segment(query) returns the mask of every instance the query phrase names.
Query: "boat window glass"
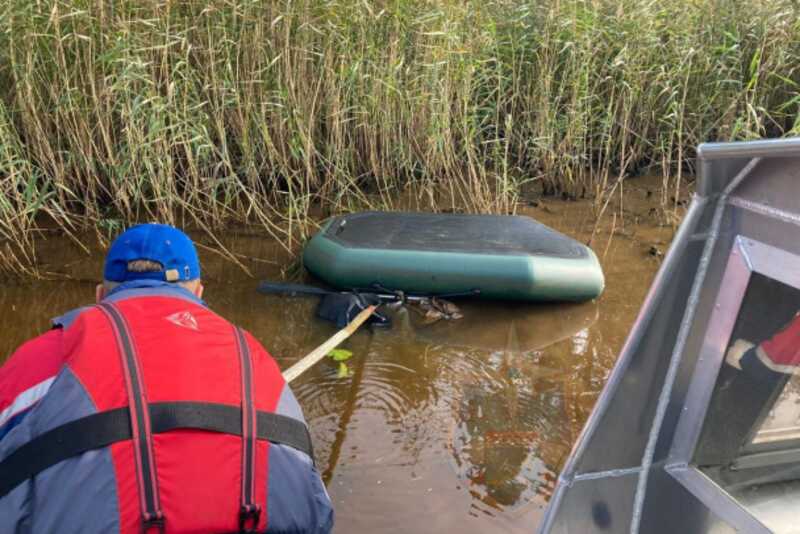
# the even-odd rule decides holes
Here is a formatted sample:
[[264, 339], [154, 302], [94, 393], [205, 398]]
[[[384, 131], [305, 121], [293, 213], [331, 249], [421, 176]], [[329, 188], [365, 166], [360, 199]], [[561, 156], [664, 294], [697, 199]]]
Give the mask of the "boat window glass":
[[768, 413], [754, 437], [751, 443], [753, 449], [791, 441], [800, 440], [800, 375], [795, 374], [787, 383], [777, 400], [773, 409]]
[[775, 532], [788, 532], [787, 527], [796, 527], [792, 512], [800, 507], [800, 290], [759, 273], [753, 272], [744, 295], [715, 385], [698, 444], [692, 462]]

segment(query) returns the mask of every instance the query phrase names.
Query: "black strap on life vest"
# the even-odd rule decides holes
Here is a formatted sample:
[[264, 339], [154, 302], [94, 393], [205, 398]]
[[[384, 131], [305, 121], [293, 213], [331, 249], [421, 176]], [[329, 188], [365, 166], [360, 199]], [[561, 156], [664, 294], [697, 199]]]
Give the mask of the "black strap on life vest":
[[[83, 453], [132, 439], [132, 429], [129, 409], [125, 407], [93, 414], [56, 427], [40, 435], [21, 446], [0, 462], [0, 499], [22, 483], [52, 466]], [[202, 430], [238, 436], [242, 435], [240, 407], [213, 403], [183, 402], [150, 403], [149, 410], [153, 435], [180, 429]], [[306, 425], [300, 421], [283, 415], [266, 412], [257, 412], [257, 438], [292, 447], [314, 458], [311, 441]]]
[[163, 533], [165, 519], [160, 503], [155, 459], [153, 451], [151, 421], [141, 369], [129, 327], [121, 311], [113, 303], [103, 302], [98, 305], [108, 318], [112, 326], [118, 345], [128, 398], [129, 411], [142, 517], [143, 534], [147, 534], [153, 528]]
[[234, 326], [234, 331], [240, 364], [241, 386], [242, 455], [242, 480], [241, 503], [239, 515], [239, 529], [241, 533], [255, 532], [258, 527], [261, 509], [254, 501], [255, 483], [256, 421], [256, 411], [254, 406], [252, 357], [243, 329]]

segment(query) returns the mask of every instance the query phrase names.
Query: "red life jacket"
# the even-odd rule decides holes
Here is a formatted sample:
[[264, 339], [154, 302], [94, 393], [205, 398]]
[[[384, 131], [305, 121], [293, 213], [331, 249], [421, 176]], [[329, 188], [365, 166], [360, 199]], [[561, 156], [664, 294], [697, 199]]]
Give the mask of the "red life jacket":
[[796, 374], [800, 365], [800, 315], [796, 315], [788, 325], [774, 335], [769, 339], [761, 343], [758, 351], [758, 355], [762, 362], [774, 371], [789, 374]]
[[110, 446], [117, 484], [120, 533], [163, 532], [238, 532], [267, 529], [267, 478], [270, 441], [287, 444], [311, 455], [307, 430], [302, 422], [274, 413], [285, 384], [277, 364], [252, 337], [196, 302], [168, 296], [139, 296], [106, 303], [83, 310], [63, 333], [66, 365], [86, 391], [98, 412], [39, 436], [40, 447], [52, 442], [58, 431], [80, 444], [63, 443], [65, 451], [42, 453], [33, 446], [4, 461], [23, 470], [14, 476], [25, 480], [40, 471], [59, 460], [58, 455], [75, 454], [101, 446]]

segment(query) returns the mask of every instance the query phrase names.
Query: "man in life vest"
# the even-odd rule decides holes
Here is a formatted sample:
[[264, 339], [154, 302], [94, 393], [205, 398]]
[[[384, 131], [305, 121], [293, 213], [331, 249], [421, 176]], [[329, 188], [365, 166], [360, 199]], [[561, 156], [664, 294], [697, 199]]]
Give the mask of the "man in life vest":
[[737, 338], [730, 344], [713, 393], [703, 431], [694, 460], [698, 465], [727, 467], [742, 455], [743, 451], [757, 436], [765, 420], [774, 409], [787, 383], [795, 375], [800, 374], [800, 312], [781, 328], [766, 334], [752, 334], [756, 339]]
[[20, 347], [0, 370], [0, 533], [231, 533], [235, 532], [316, 533], [330, 532], [333, 522], [331, 503], [314, 463], [311, 442], [299, 405], [270, 355], [252, 336], [210, 311], [203, 303], [199, 261], [193, 244], [185, 234], [171, 226], [148, 224], [131, 227], [114, 241], [106, 259], [103, 284], [97, 287], [97, 304], [74, 310], [56, 319], [54, 329]]

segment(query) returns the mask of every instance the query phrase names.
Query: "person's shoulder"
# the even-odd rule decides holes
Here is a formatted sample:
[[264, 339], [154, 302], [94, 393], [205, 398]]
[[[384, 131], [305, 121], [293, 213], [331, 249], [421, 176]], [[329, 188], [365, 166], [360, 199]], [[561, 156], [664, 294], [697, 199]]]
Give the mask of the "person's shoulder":
[[769, 358], [773, 364], [795, 367], [800, 366], [800, 312], [794, 316], [792, 320], [770, 338], [764, 341], [760, 344], [760, 348]]
[[14, 352], [0, 369], [0, 414], [4, 413], [19, 396], [27, 391], [37, 387], [46, 388], [63, 365], [64, 357], [62, 346], [62, 329], [53, 329], [24, 343]]
[[25, 342], [12, 354], [0, 369], [0, 377], [10, 373], [18, 373], [34, 375], [38, 374], [38, 369], [56, 364], [61, 365], [63, 358], [61, 353], [63, 332], [61, 328], [53, 328], [44, 333]]
[[17, 349], [0, 369], [0, 438], [18, 423], [25, 415], [47, 392], [63, 364], [62, 333], [61, 329], [53, 329], [25, 343]]

